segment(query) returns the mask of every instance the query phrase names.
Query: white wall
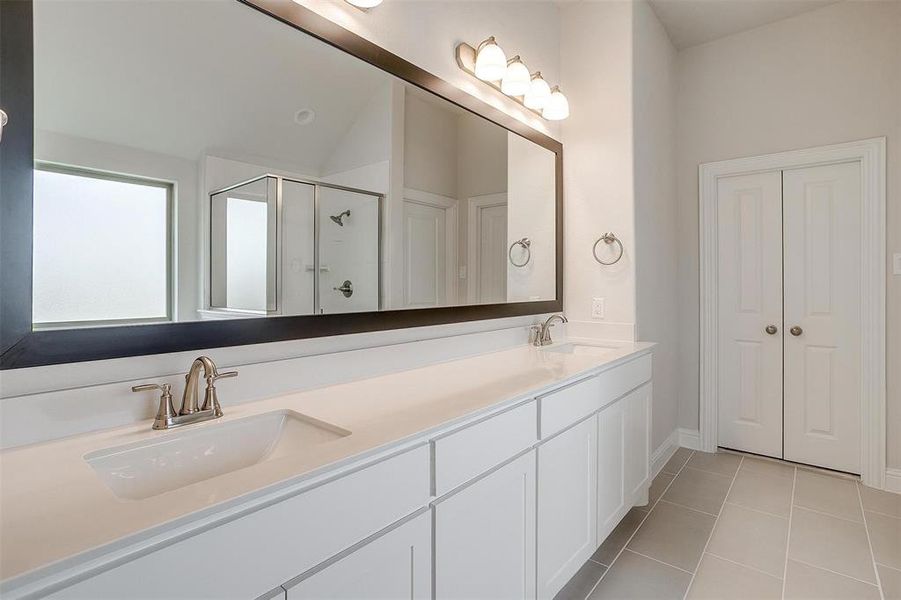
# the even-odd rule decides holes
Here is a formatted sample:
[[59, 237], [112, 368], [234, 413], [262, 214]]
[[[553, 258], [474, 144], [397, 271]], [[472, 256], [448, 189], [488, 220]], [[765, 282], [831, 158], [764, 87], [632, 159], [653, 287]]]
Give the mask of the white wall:
[[[572, 115], [561, 124], [564, 145], [565, 237], [565, 305], [567, 317], [575, 321], [591, 321], [592, 297], [606, 298], [605, 330], [626, 333], [620, 337], [632, 338], [635, 319], [635, 258], [632, 115], [632, 5], [628, 1], [612, 0], [608, 2], [564, 3], [561, 9], [561, 86], [570, 101]], [[622, 239], [625, 249], [624, 257], [614, 266], [604, 267], [595, 262], [591, 254], [594, 241], [607, 231], [612, 231]]]
[[[508, 202], [507, 253], [512, 242], [528, 237], [531, 243], [529, 263], [522, 267], [517, 267], [507, 260], [507, 301], [516, 302], [554, 299], [556, 290], [556, 218], [555, 154], [511, 132], [507, 136], [507, 181], [506, 185]], [[521, 249], [518, 245], [513, 255], [518, 262], [522, 262]]]
[[388, 179], [389, 161], [391, 153], [390, 142], [392, 87], [390, 83], [385, 83], [369, 100], [361, 109], [347, 129], [335, 145], [330, 155], [324, 158], [318, 174], [324, 181], [362, 189], [384, 193], [388, 192]]
[[[680, 363], [679, 368], [680, 425], [693, 429], [698, 427], [698, 288], [699, 284], [697, 167], [700, 163], [883, 136], [888, 138], [887, 224], [889, 253], [901, 251], [901, 88], [901, 2], [840, 2], [812, 12], [682, 51], [677, 58], [679, 83], [677, 95], [677, 167], [679, 246]], [[901, 467], [901, 340], [901, 277], [887, 275], [888, 465]]]
[[457, 115], [439, 103], [421, 98], [419, 94], [408, 91], [405, 101], [404, 128], [404, 187], [455, 198], [457, 197], [457, 160], [458, 156], [457, 127]]
[[676, 51], [663, 27], [646, 1], [640, 0], [634, 3], [633, 40], [633, 99], [635, 234], [634, 256], [636, 271], [636, 308], [637, 340], [658, 342], [654, 352], [653, 448], [659, 447], [676, 428], [678, 407], [677, 386], [678, 311], [677, 262], [678, 245], [675, 192], [675, 127]]

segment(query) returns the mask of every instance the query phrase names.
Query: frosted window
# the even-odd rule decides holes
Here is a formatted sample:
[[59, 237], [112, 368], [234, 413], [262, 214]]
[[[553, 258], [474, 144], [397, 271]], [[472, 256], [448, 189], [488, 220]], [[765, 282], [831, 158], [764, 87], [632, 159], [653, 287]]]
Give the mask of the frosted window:
[[76, 323], [116, 320], [134, 321], [168, 318], [168, 229], [169, 186], [125, 179], [115, 180], [93, 176], [36, 169], [34, 173], [33, 312], [35, 324]]
[[228, 307], [247, 310], [267, 310], [267, 259], [268, 203], [229, 197], [227, 201], [226, 257], [227, 269], [226, 290]]

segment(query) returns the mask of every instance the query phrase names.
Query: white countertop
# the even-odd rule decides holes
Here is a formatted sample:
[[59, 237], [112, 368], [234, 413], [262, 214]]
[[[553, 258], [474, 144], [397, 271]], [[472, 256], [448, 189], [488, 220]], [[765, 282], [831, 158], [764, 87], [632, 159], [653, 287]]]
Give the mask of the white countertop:
[[83, 458], [89, 452], [153, 439], [172, 432], [152, 431], [150, 420], [125, 427], [0, 452], [0, 580], [5, 581], [36, 570], [50, 570], [54, 563], [109, 545], [127, 543], [130, 537], [263, 490], [275, 492], [359, 457], [395, 446], [479, 414], [537, 394], [564, 381], [607, 368], [634, 355], [646, 352], [653, 344], [618, 342], [608, 355], [598, 356], [549, 352], [526, 346], [353, 382], [225, 407], [223, 418], [179, 429], [214, 427], [220, 423], [278, 410], [292, 410], [351, 431], [351, 435], [318, 445], [315, 452], [268, 461], [141, 500], [122, 500], [111, 492]]

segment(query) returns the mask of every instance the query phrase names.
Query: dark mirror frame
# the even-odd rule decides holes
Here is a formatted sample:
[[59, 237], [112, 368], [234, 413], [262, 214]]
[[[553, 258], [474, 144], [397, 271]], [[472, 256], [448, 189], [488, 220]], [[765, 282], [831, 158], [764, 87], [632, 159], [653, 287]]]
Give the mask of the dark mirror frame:
[[40, 331], [32, 331], [32, 210], [34, 154], [33, 127], [33, 8], [31, 0], [0, 1], [0, 106], [10, 115], [0, 141], [0, 369], [8, 369], [311, 338], [537, 314], [562, 311], [563, 299], [563, 204], [561, 143], [388, 51], [290, 0], [237, 0], [368, 63], [489, 120], [549, 150], [556, 154], [556, 300], [338, 314], [273, 317]]

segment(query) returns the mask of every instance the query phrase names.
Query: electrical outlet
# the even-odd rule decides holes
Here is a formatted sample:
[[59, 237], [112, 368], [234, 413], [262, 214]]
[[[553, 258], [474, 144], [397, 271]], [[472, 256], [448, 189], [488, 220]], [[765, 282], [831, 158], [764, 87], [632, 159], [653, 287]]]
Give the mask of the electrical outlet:
[[592, 303], [591, 315], [593, 319], [605, 319], [605, 298], [593, 298]]
[[893, 256], [893, 275], [901, 275], [901, 253], [895, 253]]

